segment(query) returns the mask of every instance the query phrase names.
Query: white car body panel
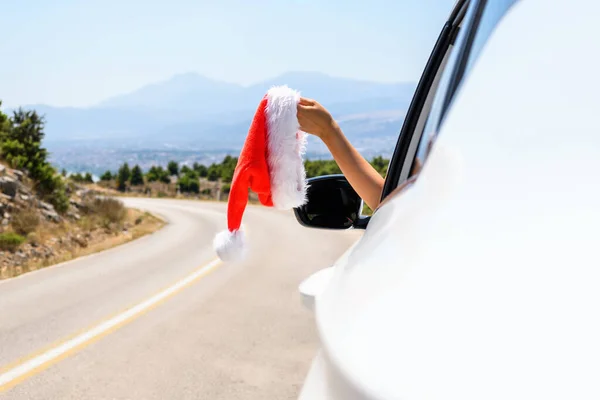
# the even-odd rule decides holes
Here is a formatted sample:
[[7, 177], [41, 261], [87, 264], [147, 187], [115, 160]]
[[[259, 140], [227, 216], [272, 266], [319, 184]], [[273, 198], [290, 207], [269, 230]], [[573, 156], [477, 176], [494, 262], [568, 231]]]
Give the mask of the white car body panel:
[[[335, 265], [330, 281], [316, 298], [315, 313], [322, 349], [316, 358], [300, 396], [301, 400], [340, 399], [596, 399], [600, 398], [600, 117], [600, 58], [598, 14], [586, 11], [587, 1], [551, 2], [544, 0], [524, 0], [515, 5], [498, 25], [457, 95], [422, 172], [414, 186], [388, 200], [374, 215], [362, 239]], [[564, 40], [546, 40], [547, 35], [556, 38], [557, 28], [564, 32]]]

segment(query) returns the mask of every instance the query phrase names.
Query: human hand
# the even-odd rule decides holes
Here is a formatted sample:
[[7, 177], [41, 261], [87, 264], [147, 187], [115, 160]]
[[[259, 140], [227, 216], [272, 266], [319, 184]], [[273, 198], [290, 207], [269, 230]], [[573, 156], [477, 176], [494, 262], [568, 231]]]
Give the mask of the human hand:
[[319, 137], [324, 141], [325, 141], [340, 130], [337, 124], [329, 112], [321, 104], [314, 100], [302, 97], [301, 98], [297, 108], [297, 115], [301, 130]]

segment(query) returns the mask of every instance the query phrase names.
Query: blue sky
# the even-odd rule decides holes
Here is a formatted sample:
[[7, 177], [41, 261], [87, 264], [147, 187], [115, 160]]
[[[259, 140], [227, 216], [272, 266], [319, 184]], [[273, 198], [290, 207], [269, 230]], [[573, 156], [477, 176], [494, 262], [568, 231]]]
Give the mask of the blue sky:
[[380, 81], [408, 81], [417, 79], [454, 0], [372, 0], [368, 1], [342, 0], [224, 0], [220, 1], [188, 0], [157, 1], [153, 0], [21, 0], [4, 3], [0, 17], [0, 24], [4, 33], [0, 46], [0, 99], [8, 106], [42, 103], [61, 106], [88, 106], [114, 95], [128, 92], [149, 83], [167, 79], [174, 74], [193, 71], [214, 79], [245, 84], [257, 82], [288, 71], [318, 71], [337, 76]]

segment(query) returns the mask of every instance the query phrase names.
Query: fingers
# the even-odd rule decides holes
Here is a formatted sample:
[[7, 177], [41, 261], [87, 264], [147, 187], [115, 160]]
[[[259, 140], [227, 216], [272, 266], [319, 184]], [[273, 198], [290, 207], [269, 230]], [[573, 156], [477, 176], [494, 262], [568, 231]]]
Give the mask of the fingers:
[[298, 104], [297, 108], [299, 112], [300, 111], [306, 111], [311, 109], [314, 108], [313, 106], [305, 105]]
[[314, 111], [314, 106], [310, 106], [298, 104], [297, 109], [297, 117], [300, 119], [305, 119], [303, 118], [307, 115], [311, 115], [309, 114], [313, 109]]
[[299, 103], [299, 105], [309, 106], [313, 106], [317, 103], [316, 102], [315, 100], [303, 97], [301, 97]]

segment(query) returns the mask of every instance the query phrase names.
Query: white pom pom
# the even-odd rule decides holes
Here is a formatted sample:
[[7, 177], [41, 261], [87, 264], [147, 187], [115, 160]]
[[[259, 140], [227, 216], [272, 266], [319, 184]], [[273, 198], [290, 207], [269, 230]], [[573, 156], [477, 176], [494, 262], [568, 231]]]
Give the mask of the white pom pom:
[[241, 261], [244, 258], [246, 250], [244, 244], [244, 234], [240, 229], [232, 232], [226, 230], [218, 233], [215, 237], [213, 242], [213, 246], [218, 256], [222, 261], [229, 262]]

